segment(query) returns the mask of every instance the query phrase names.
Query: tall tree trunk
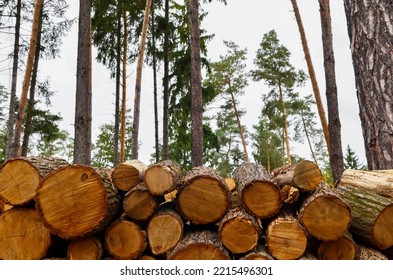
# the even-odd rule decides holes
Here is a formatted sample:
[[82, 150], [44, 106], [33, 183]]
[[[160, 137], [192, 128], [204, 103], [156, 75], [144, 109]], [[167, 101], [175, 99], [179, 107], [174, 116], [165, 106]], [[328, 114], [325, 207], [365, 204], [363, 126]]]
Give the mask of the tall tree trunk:
[[92, 111], [91, 68], [91, 12], [92, 0], [80, 0], [79, 13], [78, 47], [77, 70], [76, 95], [75, 120], [74, 153], [74, 163], [89, 165], [91, 164], [91, 133]]
[[279, 83], [279, 88], [280, 102], [282, 106], [282, 115], [284, 124], [283, 130], [285, 145], [286, 154], [287, 160], [287, 164], [290, 165], [291, 165], [291, 156], [289, 142], [289, 135], [288, 130], [287, 117], [285, 104], [283, 96], [282, 86], [281, 85], [281, 80]]
[[41, 40], [42, 28], [42, 21], [43, 7], [41, 10], [39, 21], [39, 28], [37, 38], [37, 43], [33, 68], [30, 87], [30, 91], [27, 110], [26, 115], [25, 126], [23, 138], [21, 156], [26, 157], [28, 152], [29, 140], [32, 130], [32, 118], [34, 113], [35, 99], [35, 92], [37, 80], [38, 68], [40, 57]]
[[117, 27], [117, 44], [116, 49], [117, 47], [116, 62], [116, 76], [115, 109], [115, 113], [114, 134], [114, 138], [113, 155], [114, 153], [113, 162], [113, 166], [116, 167], [119, 163], [119, 148], [120, 114], [120, 89], [121, 67], [121, 49], [122, 51], [121, 42], [122, 35], [121, 30], [121, 14], [122, 13], [118, 12]]
[[307, 65], [309, 74], [312, 84], [313, 91], [317, 106], [318, 112], [320, 119], [328, 151], [330, 156], [330, 138], [328, 124], [320, 93], [320, 92], [313, 65], [306, 37], [304, 28], [301, 17], [296, 0], [291, 0], [293, 7], [301, 39]]
[[166, 24], [164, 38], [164, 67], [163, 90], [163, 136], [162, 157], [163, 160], [169, 160], [169, 135], [168, 131], [169, 123], [169, 0], [165, 0], [165, 22]]
[[127, 12], [125, 9], [124, 12], [123, 19], [124, 23], [124, 27], [123, 54], [123, 65], [122, 94], [122, 98], [121, 119], [121, 131], [120, 152], [120, 163], [123, 163], [125, 159], [125, 143], [126, 123], [126, 100], [127, 72], [126, 68], [127, 64], [127, 55], [128, 49], [127, 51], [128, 45], [127, 47], [128, 34], [127, 27], [128, 29], [127, 22]]
[[137, 64], [136, 79], [134, 102], [133, 130], [132, 131], [132, 149], [131, 153], [132, 155], [132, 159], [138, 159], [138, 139], [139, 129], [140, 107], [140, 99], [142, 76], [142, 71], [143, 61], [147, 31], [149, 19], [150, 11], [152, 0], [146, 0], [146, 2], [144, 18], [141, 37], [139, 52]]
[[191, 107], [192, 129], [192, 152], [191, 156], [192, 166], [195, 167], [203, 165], [203, 135], [202, 112], [202, 96], [201, 73], [201, 65], [200, 42], [199, 19], [199, 0], [189, 0], [190, 6], [190, 19], [191, 41]]
[[21, 135], [22, 131], [22, 126], [27, 103], [27, 96], [29, 88], [32, 71], [34, 60], [35, 51], [36, 49], [39, 24], [40, 13], [43, 6], [43, 0], [36, 0], [33, 20], [31, 36], [30, 40], [29, 51], [26, 65], [26, 69], [23, 84], [18, 113], [15, 125], [14, 137], [10, 153], [10, 157], [14, 158], [19, 156], [20, 142]]
[[154, 3], [152, 6], [152, 16], [151, 20], [152, 30], [152, 53], [153, 75], [153, 84], [154, 90], [153, 88], [154, 102], [154, 109], [155, 131], [155, 162], [158, 163], [160, 159], [159, 140], [159, 132], [158, 111], [158, 102], [157, 81], [157, 59], [156, 55], [155, 30], [155, 16]]
[[393, 169], [393, 103], [392, 99], [393, 85], [393, 57], [392, 55], [393, 43], [391, 39], [393, 36], [393, 6], [390, 1], [381, 1], [373, 0], [365, 1], [345, 0], [344, 2], [353, 61], [356, 83], [360, 115], [367, 161], [369, 169]]
[[8, 132], [7, 140], [6, 159], [11, 158], [11, 149], [13, 141], [14, 130], [15, 118], [16, 96], [16, 91], [18, 71], [19, 51], [20, 32], [21, 18], [21, 0], [17, 0], [16, 14], [15, 33], [13, 55], [13, 61], [12, 76], [11, 89], [9, 110], [9, 114], [7, 124], [7, 128]]
[[330, 0], [319, 0], [322, 32], [322, 37], [324, 57], [324, 62], [326, 86], [326, 93], [328, 112], [330, 143], [330, 162], [332, 169], [334, 182], [336, 182], [340, 179], [344, 169], [343, 153], [342, 149], [341, 134], [341, 126], [339, 114], [339, 109], [335, 69], [335, 63], [333, 47], [333, 41], [330, 8]]

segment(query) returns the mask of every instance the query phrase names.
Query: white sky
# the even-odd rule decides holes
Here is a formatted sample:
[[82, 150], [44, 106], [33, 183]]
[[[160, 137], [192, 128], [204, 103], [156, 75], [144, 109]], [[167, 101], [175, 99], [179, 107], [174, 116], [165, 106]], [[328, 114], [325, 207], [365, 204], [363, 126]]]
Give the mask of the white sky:
[[[255, 55], [264, 34], [273, 29], [277, 31], [279, 41], [292, 52], [291, 63], [298, 69], [302, 69], [308, 74], [301, 44], [300, 37], [290, 1], [286, 0], [267, 1], [259, 0], [228, 0], [227, 6], [217, 2], [202, 5], [203, 9], [209, 14], [202, 24], [209, 34], [216, 34], [214, 38], [209, 45], [209, 56], [213, 61], [218, 59], [219, 55], [224, 55], [225, 49], [222, 40], [230, 40], [248, 50], [248, 67], [252, 68]], [[331, 1], [331, 7], [337, 82], [341, 117], [343, 150], [348, 144], [355, 150], [361, 161], [365, 164], [364, 148], [360, 120], [358, 114], [358, 106], [344, 9], [342, 1]], [[60, 112], [64, 119], [61, 127], [73, 133], [73, 128], [75, 100], [77, 40], [77, 22], [70, 33], [64, 40], [61, 58], [53, 61], [41, 61], [41, 77], [50, 77], [52, 90], [56, 92], [53, 102], [52, 112]], [[326, 107], [325, 88], [319, 7], [318, 1], [297, 0], [302, 17], [322, 97]], [[100, 124], [109, 122], [113, 119], [115, 82], [109, 78], [109, 71], [102, 65], [94, 62], [93, 69], [93, 136], [97, 135]], [[145, 66], [143, 74], [141, 98], [140, 139], [142, 143], [139, 153], [139, 159], [148, 164], [150, 159], [150, 155], [154, 150], [154, 124], [152, 70]], [[241, 107], [248, 111], [241, 121], [251, 133], [253, 125], [257, 123], [262, 104], [261, 95], [265, 90], [263, 82], [254, 83], [250, 81], [250, 85], [241, 99]], [[128, 81], [128, 108], [133, 109], [133, 99], [135, 82], [135, 65], [128, 65], [129, 76]], [[78, 13], [79, 1], [69, 1], [70, 5], [69, 18], [76, 17]], [[292, 152], [311, 159], [309, 152], [304, 146]], [[10, 88], [10, 79], [2, 74], [0, 78], [0, 83]], [[307, 94], [312, 94], [311, 85], [309, 81], [301, 91]], [[22, 74], [18, 80], [18, 91], [22, 86]], [[249, 150], [251, 152], [251, 142], [249, 138]], [[160, 136], [162, 130], [160, 121]]]

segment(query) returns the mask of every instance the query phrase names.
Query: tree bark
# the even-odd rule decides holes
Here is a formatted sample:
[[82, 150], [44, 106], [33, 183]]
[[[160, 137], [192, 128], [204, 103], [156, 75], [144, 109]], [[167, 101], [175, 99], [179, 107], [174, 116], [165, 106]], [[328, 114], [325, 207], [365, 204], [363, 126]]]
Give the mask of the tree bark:
[[367, 161], [369, 170], [378, 169], [393, 169], [393, 102], [391, 96], [393, 89], [393, 56], [391, 51], [393, 48], [393, 43], [391, 39], [393, 35], [393, 7], [389, 1], [379, 1], [375, 0], [365, 1], [345, 0], [344, 3], [348, 26], [348, 31], [355, 75], [358, 101]]
[[199, 0], [189, 0], [190, 6], [190, 18], [191, 40], [191, 102], [192, 134], [192, 150], [191, 159], [193, 167], [202, 166], [203, 164], [203, 135], [202, 112], [202, 96], [201, 73], [201, 65], [200, 42], [199, 19]]
[[132, 141], [132, 149], [131, 153], [132, 155], [132, 159], [138, 159], [138, 149], [139, 145], [138, 140], [139, 131], [140, 113], [141, 84], [142, 80], [142, 71], [144, 54], [148, 25], [152, 0], [146, 0], [145, 12], [143, 24], [139, 51], [137, 64], [136, 77], [135, 93], [134, 100], [134, 114], [133, 118]]
[[117, 43], [116, 51], [117, 49], [116, 60], [116, 72], [115, 105], [115, 117], [114, 128], [113, 163], [113, 167], [116, 167], [119, 163], [119, 142], [120, 120], [120, 88], [121, 66], [121, 49], [122, 51], [121, 42], [121, 15], [119, 11], [117, 22]]
[[91, 164], [91, 142], [92, 108], [91, 67], [91, 12], [92, 0], [80, 0], [79, 15], [78, 44], [77, 72], [76, 93], [74, 133], [74, 163], [89, 165]]
[[335, 69], [335, 63], [333, 47], [333, 41], [331, 20], [330, 7], [330, 0], [319, 0], [322, 32], [322, 38], [324, 58], [324, 63], [326, 87], [326, 94], [328, 111], [329, 131], [329, 143], [330, 147], [328, 148], [334, 183], [337, 182], [341, 177], [344, 167], [343, 155], [341, 137], [341, 126], [339, 114], [339, 109], [337, 87]]
[[124, 28], [123, 51], [123, 60], [122, 83], [122, 98], [121, 117], [120, 150], [120, 163], [123, 163], [125, 160], [125, 143], [126, 123], [126, 99], [127, 93], [126, 95], [127, 83], [127, 50], [128, 46], [127, 42], [128, 38], [127, 21], [127, 12], [128, 11], [124, 10], [123, 20]]
[[163, 136], [162, 159], [164, 160], [169, 160], [169, 132], [168, 128], [169, 126], [169, 31], [169, 0], [165, 0], [165, 19], [166, 25], [164, 37], [164, 66], [163, 89]]

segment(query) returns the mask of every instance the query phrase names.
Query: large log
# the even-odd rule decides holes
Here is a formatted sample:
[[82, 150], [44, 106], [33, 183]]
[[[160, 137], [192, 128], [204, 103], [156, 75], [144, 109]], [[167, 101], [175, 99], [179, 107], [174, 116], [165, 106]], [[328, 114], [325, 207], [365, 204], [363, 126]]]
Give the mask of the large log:
[[357, 259], [360, 260], [388, 260], [387, 256], [386, 256], [381, 252], [372, 248], [364, 246], [365, 245], [358, 244], [358, 248]]
[[0, 168], [0, 197], [8, 204], [18, 206], [27, 204], [33, 200], [36, 190], [39, 186], [40, 180], [53, 171], [68, 164], [64, 159], [57, 158], [37, 157], [28, 157], [26, 158], [17, 158], [6, 161]]
[[280, 209], [282, 205], [282, 194], [280, 189], [276, 183], [275, 183], [262, 165], [254, 163], [244, 163], [235, 170], [235, 179], [240, 200], [244, 208], [253, 215], [261, 219], [274, 216]]
[[350, 185], [359, 188], [374, 192], [382, 196], [389, 198], [393, 198], [393, 170], [356, 170], [348, 169], [343, 172], [340, 182], [343, 185]]
[[69, 165], [53, 172], [44, 178], [37, 190], [35, 197], [37, 209], [44, 220], [45, 224], [51, 232], [65, 239], [72, 239], [78, 237], [83, 237], [104, 229], [105, 226], [115, 219], [119, 211], [120, 202], [117, 190], [112, 184], [107, 170], [96, 170], [91, 167], [80, 165]]
[[146, 232], [139, 226], [135, 223], [131, 221], [125, 219], [121, 219], [114, 222], [108, 226], [105, 232], [104, 244], [106, 249], [114, 258], [119, 259], [137, 259], [142, 256], [143, 253], [147, 246], [147, 241]]
[[374, 246], [381, 250], [387, 249], [393, 245], [393, 200], [387, 198], [366, 190], [352, 186], [339, 183], [334, 190], [341, 196], [346, 203], [350, 206], [352, 214], [352, 220], [350, 230], [354, 237], [355, 238], [359, 238], [361, 241]]
[[154, 195], [163, 195], [169, 193], [173, 191], [178, 187], [181, 180], [184, 172], [181, 166], [176, 163], [172, 161], [167, 160], [152, 165], [148, 167], [145, 173], [145, 177], [144, 181], [149, 191]]
[[261, 234], [261, 227], [256, 218], [251, 215], [241, 207], [237, 207], [229, 210], [219, 223], [218, 233], [219, 233], [221, 242], [228, 250], [235, 254], [239, 254], [247, 252], [251, 250], [256, 247]]
[[217, 222], [224, 216], [228, 209], [230, 204], [230, 193], [222, 176], [216, 171], [211, 168], [201, 166], [193, 168], [183, 179], [183, 185], [178, 190], [176, 197], [177, 211], [185, 220], [200, 224], [207, 224]]
[[321, 184], [316, 191], [305, 200], [299, 212], [299, 220], [306, 230], [310, 234], [319, 240], [326, 241], [336, 240], [344, 235], [348, 230], [351, 220], [351, 210], [347, 203], [340, 198], [327, 184]]
[[188, 232], [184, 237], [177, 245], [176, 247], [167, 254], [167, 259], [170, 260], [229, 260], [230, 258], [229, 254], [220, 241], [219, 235], [216, 232], [208, 230], [198, 231]]
[[167, 252], [175, 247], [179, 243], [183, 236], [184, 224], [182, 219], [179, 214], [176, 213], [174, 204], [170, 202], [162, 204], [159, 209], [149, 221], [147, 228], [147, 234], [151, 251], [155, 255], [159, 255]]
[[67, 251], [67, 258], [71, 260], [98, 260], [102, 258], [104, 252], [102, 244], [100, 240], [96, 237], [86, 237], [84, 238], [76, 239], [70, 242]]
[[51, 235], [48, 229], [44, 225], [41, 218], [34, 209], [24, 208], [14, 208], [7, 211], [0, 216], [0, 259], [9, 260], [34, 260], [43, 259], [47, 253], [51, 245]]
[[316, 189], [319, 184], [323, 181], [323, 176], [318, 166], [314, 162], [305, 160], [299, 162], [292, 165], [277, 168], [272, 171], [274, 179], [280, 186], [291, 185], [297, 188], [301, 191], [312, 191]]
[[116, 166], [113, 170], [111, 176], [114, 186], [118, 188], [121, 191], [127, 192], [136, 186], [143, 181], [145, 171], [146, 171], [147, 167], [144, 163], [139, 160], [135, 159], [133, 160], [127, 161]]

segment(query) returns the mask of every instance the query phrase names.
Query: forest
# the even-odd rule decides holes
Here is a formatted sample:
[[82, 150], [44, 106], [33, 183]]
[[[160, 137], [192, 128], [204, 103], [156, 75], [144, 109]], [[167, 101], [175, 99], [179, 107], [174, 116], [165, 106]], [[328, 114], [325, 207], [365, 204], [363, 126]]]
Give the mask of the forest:
[[[2, 55], [1, 59], [9, 68], [0, 70], [7, 75], [0, 86], [0, 183], [0, 198], [9, 196], [7, 183], [12, 176], [25, 176], [9, 167], [23, 159], [32, 164], [38, 182], [26, 198], [19, 194], [18, 203], [4, 198], [5, 203], [15, 206], [30, 205], [35, 200], [37, 213], [29, 208], [14, 209], [35, 220], [38, 212], [45, 220], [45, 228], [67, 241], [105, 230], [107, 235], [115, 226], [130, 227], [129, 218], [116, 220], [120, 204], [128, 217], [134, 214], [128, 207], [152, 211], [138, 222], [146, 222], [159, 207], [161, 212], [175, 211], [170, 216], [182, 225], [178, 241], [165, 251], [155, 253], [152, 244], [159, 236], [149, 239], [150, 250], [156, 255], [177, 258], [176, 249], [170, 252], [183, 236], [183, 218], [190, 226], [220, 222], [219, 231], [232, 216], [244, 218], [255, 226], [256, 242], [245, 251], [225, 250], [217, 257], [232, 258], [255, 248], [260, 239], [260, 223], [268, 223], [270, 218], [278, 216], [267, 228], [266, 239], [276, 234], [273, 227], [281, 224], [281, 215], [302, 234], [304, 250], [292, 256], [273, 254], [274, 246], [267, 247], [274, 258], [290, 259], [302, 257], [310, 234], [320, 241], [327, 242], [344, 238], [354, 214], [362, 217], [364, 209], [352, 196], [361, 197], [373, 206], [370, 220], [362, 224], [351, 223], [352, 234], [362, 237], [367, 245], [384, 251], [392, 247], [393, 239], [381, 237], [392, 232], [391, 220], [392, 192], [380, 189], [375, 181], [378, 194], [368, 194], [361, 180], [385, 180], [393, 167], [393, 139], [392, 68], [393, 4], [373, 0], [365, 1], [344, 0], [343, 6], [355, 81], [353, 98], [357, 98], [366, 162], [362, 161], [350, 145], [343, 145], [339, 103], [340, 89], [337, 82], [331, 11], [329, 0], [318, 0], [322, 47], [319, 58], [312, 56], [307, 39], [309, 35], [296, 0], [289, 0], [292, 18], [285, 19], [296, 25], [306, 67], [302, 69], [294, 66], [291, 53], [275, 29], [261, 34], [256, 53], [249, 53], [246, 46], [229, 38], [225, 39], [218, 59], [209, 58], [208, 47], [214, 36], [203, 24], [208, 15], [203, 8], [219, 1], [222, 13], [231, 0], [133, 0], [80, 0], [77, 18], [67, 18], [70, 0], [5, 0], [0, 3], [0, 30]], [[70, 180], [93, 181], [91, 191], [69, 183], [58, 195], [68, 195], [68, 188], [72, 188], [72, 199], [77, 200], [77, 193], [94, 201], [105, 197], [102, 221], [76, 234], [47, 216], [47, 210], [63, 215], [53, 208], [50, 189], [62, 175]], [[46, 60], [59, 60], [63, 41], [77, 25], [78, 34], [74, 81], [65, 81], [76, 85], [74, 107], [59, 112], [53, 110], [54, 91], [49, 78], [41, 77], [41, 66]], [[110, 121], [99, 124], [98, 135], [92, 133], [94, 101], [101, 92], [93, 92], [94, 76], [94, 62], [106, 68], [107, 78], [114, 81], [111, 95], [114, 110], [108, 113]], [[260, 96], [261, 104], [252, 127], [244, 125], [244, 116], [249, 108], [241, 107], [241, 100], [246, 98], [246, 88], [252, 82], [261, 84]], [[323, 199], [326, 209], [333, 209], [342, 220], [333, 226], [331, 217], [323, 216], [328, 232], [315, 226], [309, 216], [327, 212], [319, 209], [318, 199]], [[141, 134], [155, 136], [149, 162], [140, 163]], [[132, 167], [138, 185], [122, 189], [122, 167]], [[147, 92], [152, 96], [154, 125], [146, 124], [140, 114], [150, 108], [142, 100]], [[139, 258], [148, 245], [146, 239], [132, 256], [116, 255], [107, 240], [106, 249], [114, 258]], [[74, 116], [72, 132], [62, 128], [62, 114], [71, 109]], [[323, 60], [324, 72], [318, 73], [325, 82], [320, 86], [314, 66], [315, 60]], [[140, 229], [137, 223], [130, 225], [140, 240], [144, 239], [149, 228]], [[159, 202], [172, 191], [177, 191], [175, 200], [164, 198], [177, 206], [162, 206]], [[269, 193], [266, 209], [261, 210], [254, 199], [263, 197]], [[298, 209], [288, 214], [295, 206], [281, 209], [285, 194], [289, 204], [299, 202]], [[237, 199], [231, 191], [224, 178], [235, 180]], [[133, 195], [150, 201], [131, 207]], [[310, 158], [297, 153], [298, 144], [305, 146]], [[201, 233], [201, 239], [216, 240], [209, 230]], [[153, 79], [146, 83], [143, 73], [151, 70]], [[85, 211], [82, 201], [69, 209]], [[311, 84], [312, 91], [304, 92], [305, 83]], [[219, 246], [228, 248], [221, 235]], [[204, 184], [213, 186], [208, 191], [201, 188]], [[246, 65], [251, 58], [253, 63], [252, 70]], [[80, 177], [72, 177], [75, 172], [83, 172]], [[55, 71], [62, 71], [63, 65], [58, 65]], [[46, 247], [38, 258], [44, 258]], [[70, 228], [78, 228], [78, 220]], [[256, 188], [261, 181], [264, 188]], [[236, 198], [242, 206], [237, 208]], [[69, 97], [64, 95], [64, 105]]]

